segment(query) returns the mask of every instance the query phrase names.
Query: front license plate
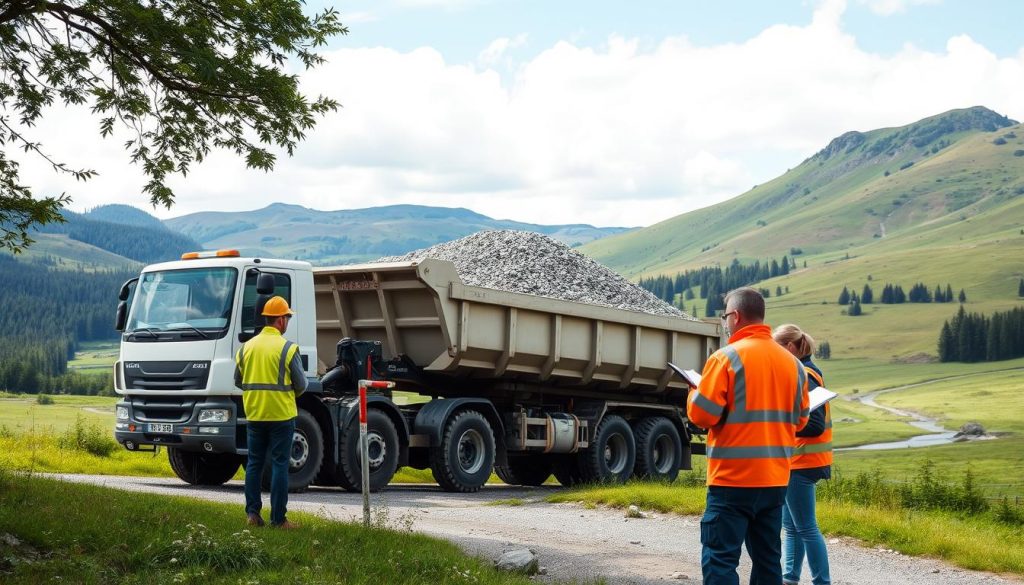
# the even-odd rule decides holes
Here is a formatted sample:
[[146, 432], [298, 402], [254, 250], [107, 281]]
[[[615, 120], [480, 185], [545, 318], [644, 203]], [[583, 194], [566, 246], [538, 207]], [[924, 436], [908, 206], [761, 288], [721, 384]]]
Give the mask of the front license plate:
[[148, 432], [153, 433], [173, 433], [173, 425], [165, 423], [148, 423], [147, 428]]

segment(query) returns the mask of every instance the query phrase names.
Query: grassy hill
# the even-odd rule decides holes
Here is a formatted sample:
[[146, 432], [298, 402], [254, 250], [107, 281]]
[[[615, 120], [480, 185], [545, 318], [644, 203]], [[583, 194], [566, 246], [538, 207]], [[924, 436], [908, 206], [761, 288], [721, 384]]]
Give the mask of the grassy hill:
[[244, 254], [302, 259], [320, 264], [343, 263], [369, 260], [388, 255], [396, 255], [462, 237], [481, 230], [514, 229], [539, 232], [571, 245], [579, 245], [610, 235], [624, 232], [627, 228], [597, 228], [587, 225], [545, 226], [493, 219], [466, 209], [407, 205], [396, 205], [353, 210], [321, 211], [294, 205], [276, 203], [264, 208], [245, 212], [202, 212], [166, 220], [167, 226], [199, 241], [208, 249], [237, 248]]
[[989, 313], [1018, 305], [1017, 286], [1024, 273], [1024, 140], [1024, 127], [982, 107], [936, 115], [905, 127], [846, 133], [786, 174], [726, 202], [676, 217], [651, 227], [597, 241], [582, 247], [582, 251], [628, 276], [672, 274], [687, 268], [791, 255], [798, 266], [792, 273], [757, 284], [770, 290], [789, 287], [790, 294], [769, 299], [770, 323], [795, 322], [832, 344], [834, 356], [905, 362], [925, 359], [936, 354], [936, 340], [941, 324], [957, 310], [956, 304], [864, 305], [864, 316], [847, 317], [835, 302], [844, 285], [859, 294], [866, 283], [872, 286], [877, 300], [884, 283], [900, 284], [905, 290], [917, 282], [966, 290], [968, 311]]

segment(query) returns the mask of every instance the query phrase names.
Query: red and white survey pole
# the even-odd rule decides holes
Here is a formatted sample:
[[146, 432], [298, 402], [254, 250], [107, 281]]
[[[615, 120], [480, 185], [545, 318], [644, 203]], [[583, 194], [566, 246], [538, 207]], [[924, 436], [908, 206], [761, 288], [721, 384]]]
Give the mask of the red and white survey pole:
[[365, 526], [370, 526], [369, 482], [368, 424], [367, 419], [367, 388], [382, 389], [389, 389], [395, 386], [395, 382], [370, 380], [358, 380], [359, 394], [359, 410], [360, 442], [359, 449], [361, 461], [361, 479], [363, 499], [363, 517]]

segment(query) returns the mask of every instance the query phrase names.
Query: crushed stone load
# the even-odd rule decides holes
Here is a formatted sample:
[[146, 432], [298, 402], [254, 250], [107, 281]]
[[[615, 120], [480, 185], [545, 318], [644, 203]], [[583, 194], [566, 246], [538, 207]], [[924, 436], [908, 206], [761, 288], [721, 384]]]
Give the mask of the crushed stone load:
[[561, 243], [539, 233], [511, 230], [480, 231], [469, 236], [398, 256], [380, 258], [375, 262], [407, 262], [431, 258], [451, 261], [465, 284], [476, 286], [648, 313], [696, 320], [615, 272]]

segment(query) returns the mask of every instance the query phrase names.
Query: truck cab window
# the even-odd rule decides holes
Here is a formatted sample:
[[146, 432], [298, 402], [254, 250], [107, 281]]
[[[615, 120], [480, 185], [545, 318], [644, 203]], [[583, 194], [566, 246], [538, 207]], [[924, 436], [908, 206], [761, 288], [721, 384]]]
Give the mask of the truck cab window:
[[223, 335], [231, 318], [231, 309], [238, 272], [233, 268], [216, 267], [152, 272], [144, 273], [130, 296], [131, 306], [125, 333], [132, 341], [140, 336], [147, 340], [158, 339], [156, 333], [172, 334], [158, 338], [164, 340], [174, 340], [182, 336], [197, 336], [209, 339]]
[[[256, 291], [258, 272], [251, 269], [246, 275], [244, 286], [241, 315], [241, 331], [245, 333], [254, 334], [256, 330], [257, 317], [255, 311], [256, 306], [259, 296]], [[275, 289], [273, 294], [282, 297], [291, 305], [291, 279], [289, 275], [281, 273], [273, 273], [275, 280]]]

